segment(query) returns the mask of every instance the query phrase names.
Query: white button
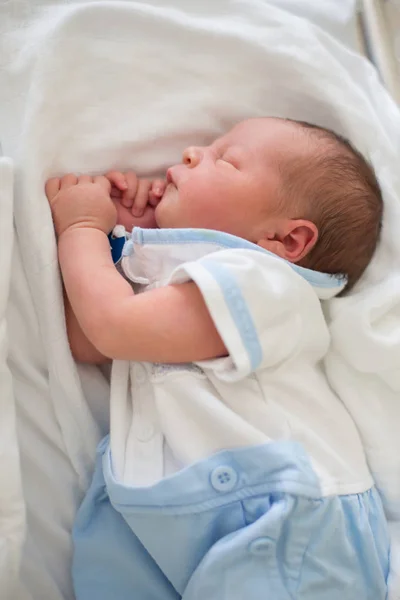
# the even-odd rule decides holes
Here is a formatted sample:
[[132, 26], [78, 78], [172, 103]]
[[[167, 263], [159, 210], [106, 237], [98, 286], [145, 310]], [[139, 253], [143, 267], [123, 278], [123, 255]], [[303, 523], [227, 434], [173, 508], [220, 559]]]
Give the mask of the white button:
[[236, 485], [238, 478], [238, 476], [235, 470], [229, 466], [219, 466], [212, 471], [210, 479], [211, 480], [211, 484], [215, 490], [223, 492], [227, 492], [232, 490]]
[[147, 374], [146, 370], [144, 366], [140, 364], [135, 364], [137, 365], [134, 365], [133, 373], [134, 381], [133, 383], [142, 384], [147, 380]]
[[270, 538], [266, 537], [261, 537], [249, 543], [249, 551], [254, 555], [260, 555], [265, 556], [269, 554], [273, 551], [274, 544], [274, 540]]

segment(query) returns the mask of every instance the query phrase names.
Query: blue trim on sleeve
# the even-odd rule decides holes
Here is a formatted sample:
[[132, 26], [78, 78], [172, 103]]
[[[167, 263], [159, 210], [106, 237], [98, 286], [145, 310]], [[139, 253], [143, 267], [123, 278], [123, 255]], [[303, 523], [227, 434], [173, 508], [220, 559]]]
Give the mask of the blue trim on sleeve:
[[223, 266], [211, 260], [203, 259], [200, 264], [213, 276], [220, 287], [226, 303], [233, 320], [238, 330], [249, 357], [252, 371], [256, 370], [262, 362], [262, 349], [259, 340], [254, 322], [240, 288], [235, 278], [230, 271]]
[[239, 249], [247, 249], [265, 253], [277, 259], [286, 263], [296, 272], [313, 286], [326, 289], [334, 289], [336, 294], [345, 287], [347, 280], [345, 276], [328, 274], [311, 270], [289, 262], [257, 245], [253, 243], [233, 235], [214, 230], [200, 229], [146, 229], [135, 227], [132, 232], [132, 242], [139, 245], [150, 244], [184, 244], [203, 243], [213, 244], [220, 247]]

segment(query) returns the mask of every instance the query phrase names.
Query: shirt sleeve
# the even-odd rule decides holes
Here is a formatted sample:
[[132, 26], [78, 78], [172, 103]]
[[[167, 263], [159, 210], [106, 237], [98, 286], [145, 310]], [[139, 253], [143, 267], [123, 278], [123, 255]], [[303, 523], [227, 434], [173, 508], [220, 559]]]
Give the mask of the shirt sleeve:
[[230, 249], [216, 252], [196, 261], [184, 263], [173, 272], [170, 283], [195, 282], [199, 289], [216, 327], [229, 353], [228, 357], [199, 362], [203, 369], [212, 369], [219, 378], [226, 380], [238, 380], [261, 368], [276, 367], [311, 344], [317, 353], [323, 354], [329, 343], [328, 336], [319, 301], [311, 286], [284, 261], [267, 253], [244, 249]]

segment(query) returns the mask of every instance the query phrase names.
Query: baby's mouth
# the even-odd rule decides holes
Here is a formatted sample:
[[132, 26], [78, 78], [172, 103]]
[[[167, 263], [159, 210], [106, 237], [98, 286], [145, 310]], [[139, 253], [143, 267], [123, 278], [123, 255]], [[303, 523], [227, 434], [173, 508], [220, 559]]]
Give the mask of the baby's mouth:
[[176, 186], [172, 172], [172, 168], [169, 168], [166, 173], [166, 176], [167, 186], [171, 184], [175, 186], [176, 188]]
[[163, 197], [163, 199], [165, 195], [166, 195], [168, 191], [171, 192], [173, 190], [177, 190], [177, 188], [174, 182], [170, 181], [172, 182], [168, 182], [164, 192]]
[[177, 187], [172, 179], [167, 176], [166, 178], [166, 182], [167, 184], [165, 188], [162, 197], [160, 198], [159, 205], [168, 195], [169, 197], [172, 192], [172, 194], [176, 194], [178, 190], [177, 191]]

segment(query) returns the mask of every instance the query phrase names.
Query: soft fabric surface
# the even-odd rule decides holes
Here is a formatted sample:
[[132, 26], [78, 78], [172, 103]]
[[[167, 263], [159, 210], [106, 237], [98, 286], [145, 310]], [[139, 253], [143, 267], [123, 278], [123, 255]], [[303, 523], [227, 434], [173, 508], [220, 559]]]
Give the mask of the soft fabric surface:
[[1, 241], [0, 262], [0, 411], [1, 415], [0, 424], [0, 588], [7, 596], [12, 593], [13, 582], [18, 572], [20, 557], [20, 549], [23, 539], [25, 518], [19, 467], [19, 453], [16, 432], [12, 377], [7, 364], [8, 348], [8, 342], [6, 332], [6, 312], [9, 293], [9, 284], [11, 272], [13, 237], [12, 215], [13, 207], [13, 168], [12, 161], [0, 156], [0, 237]]
[[[27, 541], [23, 549], [21, 583], [12, 598], [61, 600], [72, 597], [70, 573], [70, 530], [76, 509], [90, 480], [97, 442], [107, 428], [108, 383], [98, 368], [75, 368], [65, 336], [61, 289], [51, 217], [43, 191], [45, 178], [68, 171], [97, 173], [113, 167], [135, 169], [142, 175], [161, 174], [168, 165], [178, 160], [186, 144], [207, 142], [242, 118], [260, 115], [282, 115], [332, 127], [350, 137], [371, 159], [382, 182], [386, 203], [383, 242], [369, 270], [351, 296], [333, 301], [328, 310], [332, 323], [332, 350], [326, 362], [328, 378], [353, 415], [363, 437], [367, 456], [395, 531], [400, 517], [400, 436], [396, 435], [400, 414], [400, 272], [399, 205], [400, 113], [367, 63], [317, 27], [288, 12], [300, 13], [299, 2], [275, 2], [281, 9], [259, 0], [174, 1], [174, 9], [161, 0], [149, 3], [121, 2], [52, 3], [20, 1], [0, 4], [0, 133], [4, 153], [14, 161], [16, 182], [14, 208], [16, 226], [10, 300], [8, 304], [9, 363], [13, 376], [14, 392], [4, 363], [7, 351], [4, 322], [11, 258], [11, 175], [9, 163], [1, 163], [1, 227], [2, 233], [0, 313], [1, 321], [1, 400], [2, 404], [0, 470], [5, 479], [0, 492], [0, 556], [1, 590], [9, 588], [18, 566], [23, 532], [23, 503], [17, 466], [18, 448], [14, 425], [14, 398], [17, 411], [18, 438], [27, 515]], [[333, 1], [324, 0], [313, 15], [310, 0], [304, 3], [304, 14], [338, 32], [340, 19], [333, 23]], [[393, 545], [393, 575], [400, 574], [397, 546]], [[393, 577], [393, 598], [400, 598], [400, 587]], [[346, 2], [340, 15], [350, 14], [352, 3]]]

